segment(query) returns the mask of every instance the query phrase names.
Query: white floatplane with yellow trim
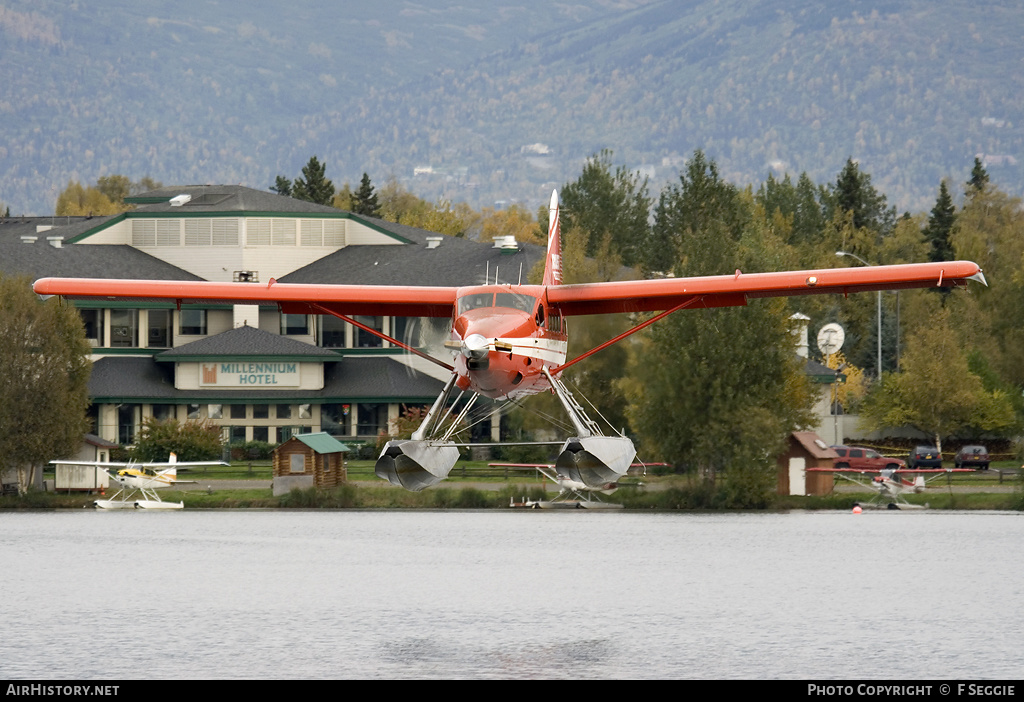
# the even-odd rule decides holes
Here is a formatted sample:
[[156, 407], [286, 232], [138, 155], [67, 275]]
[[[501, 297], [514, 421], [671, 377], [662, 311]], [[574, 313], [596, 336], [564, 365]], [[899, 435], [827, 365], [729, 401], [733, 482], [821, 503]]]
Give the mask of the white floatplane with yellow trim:
[[[195, 484], [196, 481], [178, 480], [176, 474], [177, 468], [216, 465], [228, 465], [222, 461], [178, 462], [175, 454], [171, 453], [168, 462], [131, 462], [127, 463], [74, 461], [63, 460], [51, 461], [52, 464], [90, 466], [102, 470], [121, 487], [111, 498], [94, 501], [94, 506], [99, 509], [109, 510], [116, 509], [184, 509], [184, 502], [163, 502], [155, 490], [181, 484]], [[111, 468], [120, 468], [115, 474]]]

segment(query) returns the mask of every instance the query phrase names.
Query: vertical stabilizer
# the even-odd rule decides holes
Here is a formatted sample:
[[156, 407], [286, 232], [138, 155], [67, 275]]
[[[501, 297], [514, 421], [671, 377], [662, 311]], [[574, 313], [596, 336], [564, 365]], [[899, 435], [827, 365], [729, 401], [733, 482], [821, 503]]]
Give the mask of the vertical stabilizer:
[[548, 246], [542, 285], [560, 285], [562, 281], [561, 254], [559, 217], [559, 204], [557, 190], [553, 190], [549, 206], [549, 221]]
[[157, 473], [158, 475], [171, 480], [176, 480], [176, 468], [177, 458], [176, 453], [172, 452], [169, 455], [168, 463], [172, 466]]

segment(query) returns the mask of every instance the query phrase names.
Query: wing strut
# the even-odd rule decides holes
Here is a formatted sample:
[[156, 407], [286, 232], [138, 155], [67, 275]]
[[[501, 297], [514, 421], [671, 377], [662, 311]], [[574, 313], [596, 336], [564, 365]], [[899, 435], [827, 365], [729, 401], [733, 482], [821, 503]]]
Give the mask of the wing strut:
[[315, 302], [310, 302], [309, 306], [323, 314], [329, 314], [393, 344], [440, 366], [451, 372], [454, 372], [454, 367], [404, 343], [368, 326], [361, 323], [350, 317], [331, 310]]
[[694, 297], [649, 319], [606, 342], [577, 357], [572, 360], [557, 367], [550, 370], [551, 374], [556, 374], [584, 359], [614, 344], [630, 335], [637, 332], [670, 314], [681, 309], [687, 308], [702, 298]]

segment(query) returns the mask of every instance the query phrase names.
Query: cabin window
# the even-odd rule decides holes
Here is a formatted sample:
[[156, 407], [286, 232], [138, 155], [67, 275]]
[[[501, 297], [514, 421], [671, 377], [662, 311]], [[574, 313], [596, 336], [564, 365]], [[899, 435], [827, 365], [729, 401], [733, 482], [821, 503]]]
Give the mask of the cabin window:
[[290, 467], [289, 469], [291, 473], [305, 473], [305, 458], [304, 454], [298, 453], [290, 454]]

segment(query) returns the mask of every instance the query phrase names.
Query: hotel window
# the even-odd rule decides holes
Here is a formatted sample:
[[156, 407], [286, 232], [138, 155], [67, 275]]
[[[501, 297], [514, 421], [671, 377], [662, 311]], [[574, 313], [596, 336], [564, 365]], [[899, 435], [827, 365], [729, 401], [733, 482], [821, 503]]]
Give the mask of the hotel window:
[[326, 348], [340, 348], [345, 346], [346, 342], [346, 328], [348, 324], [337, 318], [329, 315], [320, 315], [321, 325], [321, 345]]
[[246, 405], [238, 404], [231, 404], [230, 407], [230, 419], [246, 419]]
[[372, 435], [377, 435], [388, 428], [388, 404], [359, 404], [357, 412], [357, 434], [361, 436]]
[[161, 309], [152, 309], [148, 311], [148, 347], [153, 348], [170, 348], [171, 344], [171, 310]]
[[269, 405], [265, 404], [254, 404], [253, 407], [253, 419], [269, 419]]
[[201, 416], [201, 412], [200, 405], [196, 404], [189, 404], [188, 406], [187, 419], [199, 419]]
[[281, 404], [276, 406], [276, 419], [290, 419], [292, 416], [292, 410], [291, 405]]
[[305, 335], [309, 333], [308, 316], [300, 314], [281, 314], [281, 335]]
[[117, 405], [118, 439], [118, 443], [123, 444], [129, 444], [133, 443], [137, 428], [137, 409], [141, 406], [132, 404]]
[[219, 404], [208, 404], [208, 418], [213, 419], [223, 419], [223, 405]]
[[137, 326], [138, 310], [110, 310], [111, 338], [111, 347], [138, 347]]
[[175, 418], [176, 411], [176, 406], [172, 404], [152, 404], [152, 415], [155, 420], [160, 421], [164, 421]]
[[328, 403], [321, 406], [321, 411], [320, 430], [330, 434], [346, 434], [349, 432], [348, 421], [348, 417], [350, 413], [350, 404], [340, 404]]
[[[359, 328], [356, 328], [356, 346], [360, 348], [370, 348], [381, 347], [384, 341], [378, 336]], [[355, 320], [369, 327], [378, 331], [383, 331], [383, 317], [379, 316], [356, 316]]]
[[85, 330], [85, 335], [90, 345], [94, 347], [101, 345], [102, 333], [102, 310], [96, 309], [80, 309], [79, 312], [82, 319]]
[[180, 311], [180, 326], [179, 333], [183, 335], [206, 335], [207, 331], [207, 325], [206, 310], [198, 309], [184, 309]]

